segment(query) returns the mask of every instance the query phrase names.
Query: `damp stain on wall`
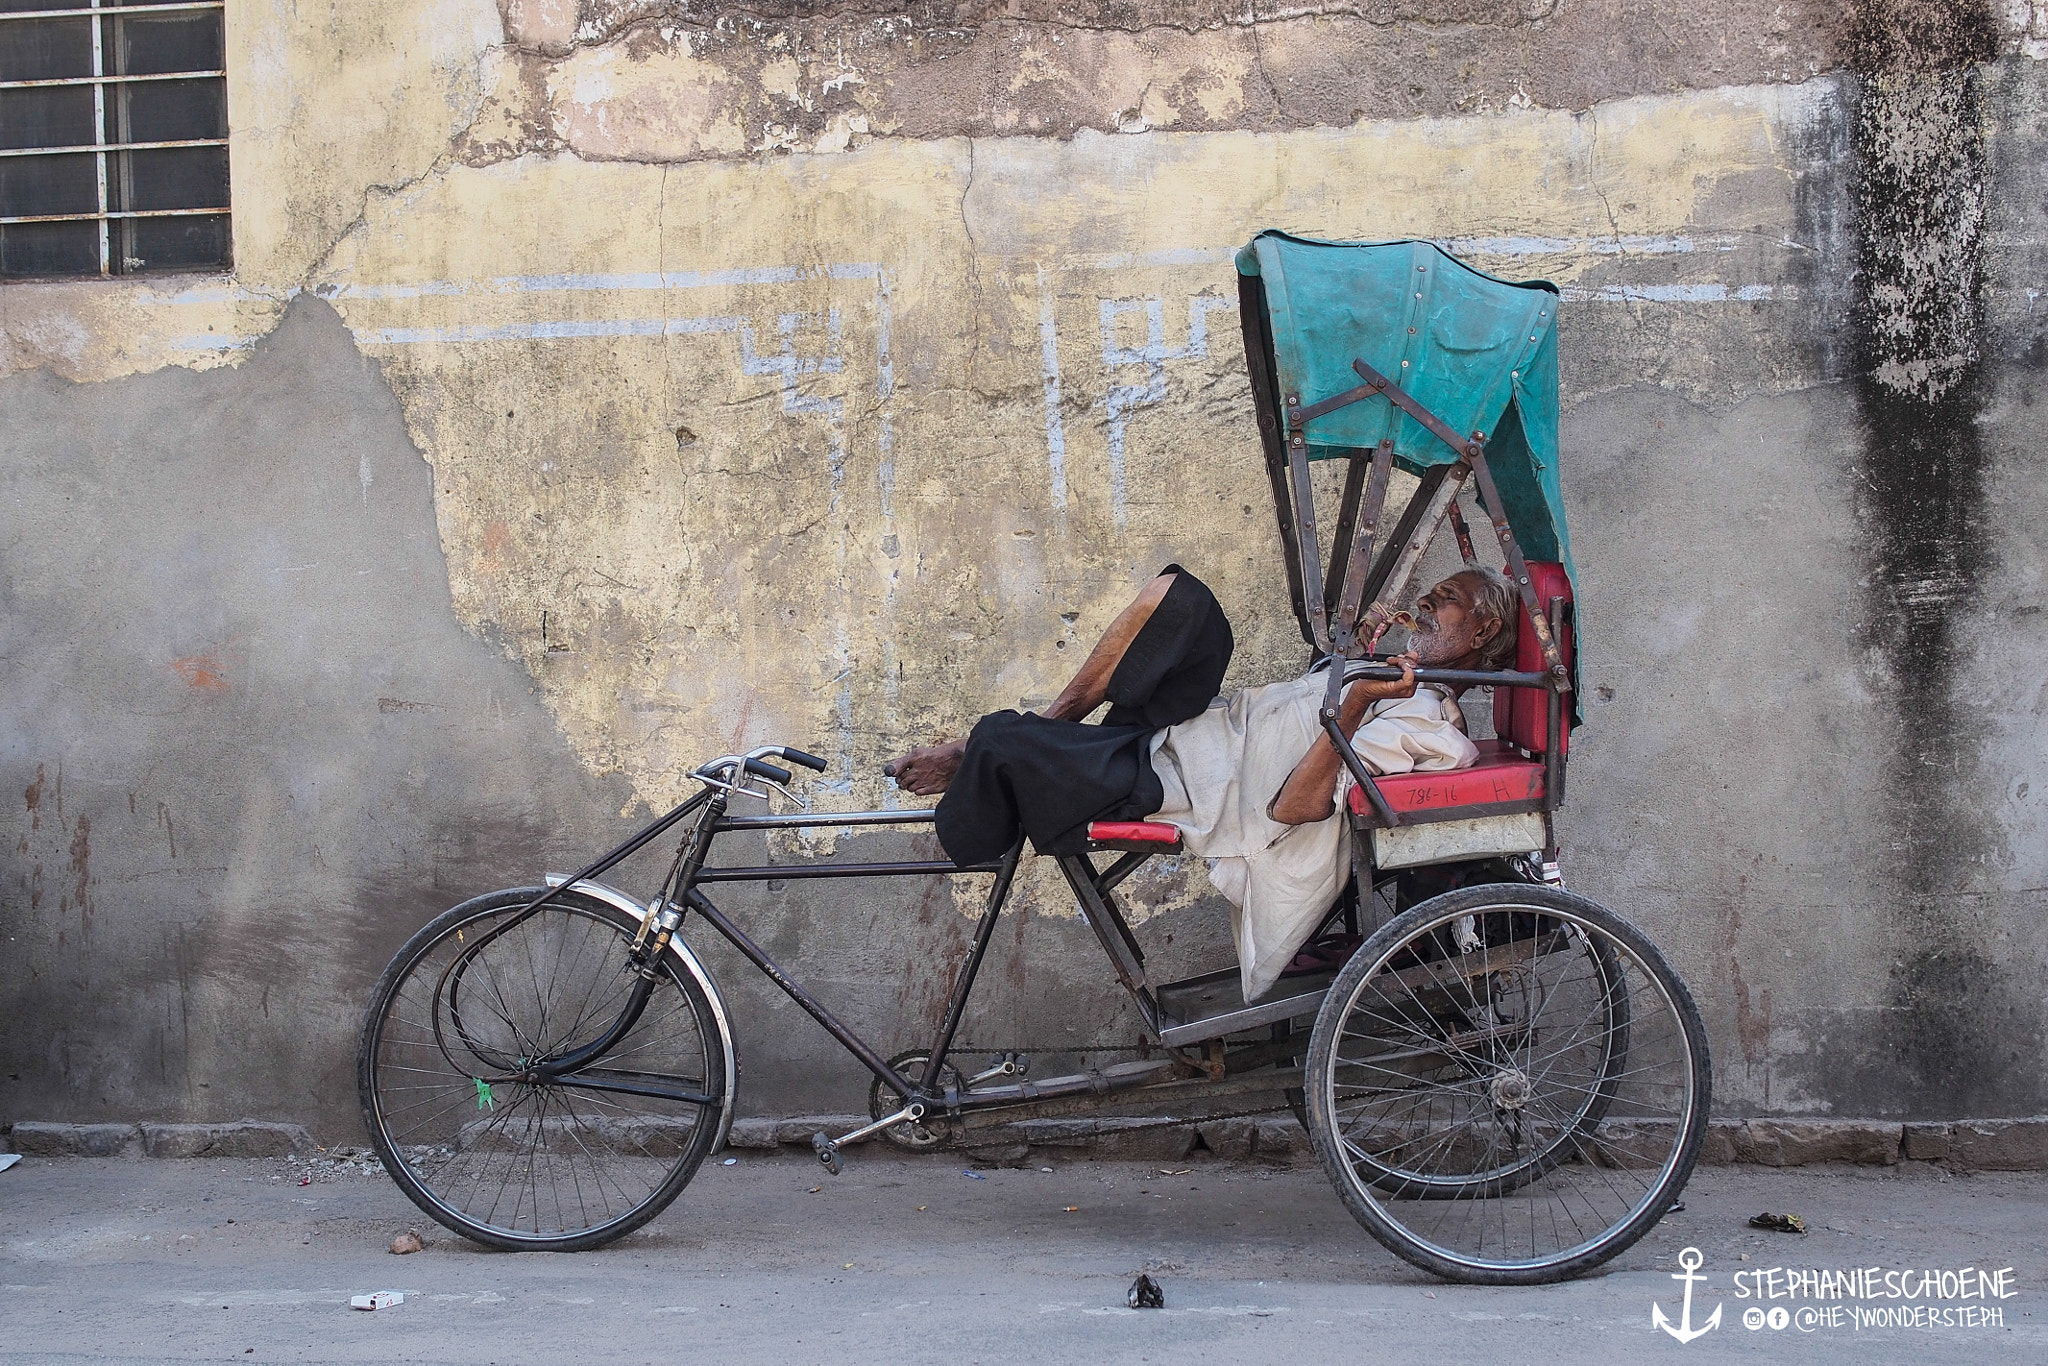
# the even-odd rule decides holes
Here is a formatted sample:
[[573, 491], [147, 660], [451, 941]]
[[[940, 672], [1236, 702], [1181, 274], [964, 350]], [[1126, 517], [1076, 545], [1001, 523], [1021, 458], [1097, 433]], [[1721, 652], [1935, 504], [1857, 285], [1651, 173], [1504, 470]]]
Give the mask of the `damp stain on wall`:
[[1997, 23], [1983, 1], [1942, 6], [1869, 0], [1852, 8], [1844, 47], [1855, 71], [1853, 204], [1859, 254], [1851, 332], [1864, 433], [1852, 484], [1867, 566], [1862, 643], [1871, 691], [1889, 710], [1890, 748], [1879, 812], [1892, 897], [1883, 931], [1891, 958], [1888, 1000], [1862, 1060], [1875, 1093], [1913, 1114], [1975, 1113], [2006, 1089], [2004, 1072], [2020, 1063], [2012, 1030], [2018, 999], [1968, 910], [1989, 836], [1974, 789], [1982, 732], [1976, 708], [1959, 697], [1960, 674], [1975, 646], [1966, 633], [1992, 553], [1985, 496], [1986, 452], [1979, 428], [1985, 401], [1984, 224], [1988, 174], [1982, 64], [1998, 53]]

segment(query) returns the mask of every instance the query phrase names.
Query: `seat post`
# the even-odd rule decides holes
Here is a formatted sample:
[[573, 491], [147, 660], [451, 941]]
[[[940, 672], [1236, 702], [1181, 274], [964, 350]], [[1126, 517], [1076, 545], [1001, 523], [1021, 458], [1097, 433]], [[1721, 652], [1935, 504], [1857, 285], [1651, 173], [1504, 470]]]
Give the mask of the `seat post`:
[[1148, 1029], [1156, 1036], [1160, 1027], [1158, 1007], [1146, 977], [1141, 950], [1110, 897], [1103, 894], [1092, 862], [1083, 855], [1058, 855], [1058, 864], [1076, 897], [1080, 911], [1108, 955], [1122, 985], [1133, 998]]
[[1021, 833], [1003, 858], [991, 889], [983, 915], [976, 929], [969, 954], [959, 973], [938, 1038], [928, 1055], [926, 1068], [919, 1084], [927, 1092], [938, 1086], [946, 1059], [960, 1024], [968, 998], [987, 950], [1000, 912], [1010, 890], [1023, 851], [1024, 839]]

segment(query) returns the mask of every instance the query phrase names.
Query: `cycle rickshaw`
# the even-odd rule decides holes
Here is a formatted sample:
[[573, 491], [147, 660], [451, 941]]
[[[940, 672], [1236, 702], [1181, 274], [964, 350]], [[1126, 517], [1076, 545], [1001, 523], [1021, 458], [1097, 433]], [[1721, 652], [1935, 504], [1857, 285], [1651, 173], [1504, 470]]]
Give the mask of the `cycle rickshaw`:
[[[968, 1075], [954, 1041], [1024, 849], [979, 866], [927, 860], [729, 866], [713, 859], [721, 834], [928, 824], [929, 810], [762, 814], [733, 809], [825, 761], [783, 745], [715, 759], [696, 770], [699, 792], [576, 874], [471, 898], [419, 930], [382, 975], [362, 1036], [358, 1068], [364, 1115], [386, 1170], [426, 1213], [453, 1230], [496, 1248], [578, 1250], [615, 1240], [663, 1211], [728, 1134], [738, 1081], [733, 1028], [716, 986], [681, 931], [701, 922], [762, 971], [872, 1073], [871, 1122], [812, 1144], [834, 1173], [846, 1148], [875, 1137], [918, 1148], [981, 1124], [1057, 1113], [1285, 1091], [1346, 1207], [1384, 1246], [1416, 1265], [1453, 1280], [1495, 1284], [1552, 1281], [1594, 1267], [1640, 1238], [1670, 1207], [1692, 1171], [1708, 1120], [1711, 1069], [1703, 1029], [1687, 990], [1641, 930], [1562, 884], [1553, 818], [1562, 801], [1575, 692], [1572, 576], [1557, 469], [1557, 289], [1484, 275], [1429, 243], [1325, 244], [1267, 231], [1237, 257], [1245, 353], [1294, 610], [1317, 659], [1369, 654], [1445, 524], [1468, 565], [1481, 561], [1460, 500], [1472, 495], [1520, 597], [1519, 659], [1508, 672], [1419, 671], [1421, 681], [1494, 688], [1494, 729], [1475, 768], [1376, 778], [1339, 729], [1333, 681], [1321, 717], [1352, 777], [1353, 880], [1328, 919], [1365, 938], [1341, 965], [1288, 977], [1259, 1001], [1242, 1000], [1236, 967], [1173, 983], [1154, 980], [1116, 890], [1146, 860], [1180, 848], [1173, 825], [1098, 822], [1090, 851], [1057, 862], [1143, 1024], [1149, 1055], [1056, 1077], [1031, 1078], [1013, 1056]], [[993, 880], [940, 1025], [929, 1046], [888, 1057], [851, 1031], [713, 901], [723, 882], [964, 874]], [[644, 902], [597, 879], [677, 826], [683, 830], [661, 882]], [[1312, 461], [1347, 462], [1326, 569], [1316, 522]], [[1381, 536], [1396, 467], [1414, 478], [1413, 492]]]

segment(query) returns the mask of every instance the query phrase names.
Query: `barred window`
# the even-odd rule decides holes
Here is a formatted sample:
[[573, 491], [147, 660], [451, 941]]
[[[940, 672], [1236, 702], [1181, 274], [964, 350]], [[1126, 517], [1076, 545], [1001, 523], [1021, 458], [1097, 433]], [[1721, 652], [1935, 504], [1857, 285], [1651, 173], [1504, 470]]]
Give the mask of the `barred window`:
[[0, 277], [115, 276], [142, 272], [223, 268], [231, 262], [222, 0], [93, 0], [89, 7], [44, 0], [0, 0]]

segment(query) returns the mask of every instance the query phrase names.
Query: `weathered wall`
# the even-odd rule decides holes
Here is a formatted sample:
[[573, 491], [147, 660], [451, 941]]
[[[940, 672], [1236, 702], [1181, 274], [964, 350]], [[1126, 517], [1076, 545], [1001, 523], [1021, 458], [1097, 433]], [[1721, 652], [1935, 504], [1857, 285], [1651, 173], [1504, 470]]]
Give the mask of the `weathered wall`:
[[[1714, 1035], [1726, 1112], [1952, 1116], [2041, 1110], [2042, 691], [2041, 376], [2045, 21], [2031, 12], [1974, 15], [1947, 39], [1888, 44], [1885, 14], [1772, 4], [1654, 16], [1599, 3], [1326, 6], [1268, 17], [1225, 6], [506, 5], [229, 16], [238, 269], [231, 277], [0, 288], [0, 460], [9, 496], [0, 790], [25, 793], [0, 897], [8, 943], [0, 1118], [279, 1116], [350, 1130], [352, 1027], [379, 964], [434, 908], [568, 863], [680, 794], [695, 762], [739, 745], [784, 740], [831, 757], [816, 800], [842, 809], [893, 800], [878, 763], [996, 706], [1041, 702], [1137, 581], [1177, 557], [1217, 585], [1240, 630], [1233, 686], [1300, 666], [1246, 402], [1229, 251], [1264, 225], [1332, 237], [1440, 236], [1483, 265], [1564, 284], [1565, 460], [1589, 639], [1566, 849], [1572, 880], [1650, 927], [1693, 984]], [[975, 886], [750, 890], [733, 905], [880, 1044], [908, 1046], [939, 1008]], [[1133, 1032], [1080, 925], [1036, 870], [968, 1037], [993, 1047], [1127, 1042]], [[749, 1109], [852, 1108], [865, 1083], [796, 1011], [723, 962], [739, 1007]], [[1137, 885], [1168, 969], [1226, 955], [1222, 907], [1195, 866], [1165, 866]]]

